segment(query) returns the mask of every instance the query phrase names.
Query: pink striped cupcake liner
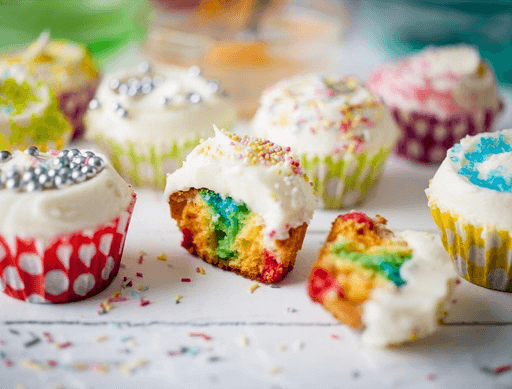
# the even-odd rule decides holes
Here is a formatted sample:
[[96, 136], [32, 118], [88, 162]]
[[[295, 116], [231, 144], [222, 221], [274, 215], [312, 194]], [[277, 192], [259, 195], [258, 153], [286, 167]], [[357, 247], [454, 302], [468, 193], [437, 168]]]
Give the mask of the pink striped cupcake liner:
[[129, 206], [110, 222], [91, 229], [64, 234], [45, 242], [41, 239], [16, 237], [10, 240], [0, 235], [0, 290], [11, 297], [33, 303], [63, 303], [82, 300], [97, 294], [109, 286], [119, 271], [126, 235], [137, 196], [133, 194], [132, 200]]
[[83, 87], [69, 91], [65, 91], [58, 96], [60, 107], [74, 128], [74, 132], [71, 140], [76, 140], [82, 137], [84, 133], [84, 129], [83, 118], [88, 107], [89, 102], [93, 99], [99, 82], [99, 78], [97, 78], [87, 82]]
[[437, 164], [442, 162], [446, 155], [447, 150], [467, 135], [471, 135], [492, 130], [497, 118], [503, 109], [503, 104], [501, 103], [497, 110], [490, 108], [483, 110], [478, 116], [473, 112], [466, 112], [459, 114], [454, 114], [442, 119], [433, 114], [414, 111], [410, 112], [401, 110], [395, 107], [390, 108], [391, 114], [401, 131], [401, 136], [395, 149], [395, 153], [412, 161], [425, 164]]

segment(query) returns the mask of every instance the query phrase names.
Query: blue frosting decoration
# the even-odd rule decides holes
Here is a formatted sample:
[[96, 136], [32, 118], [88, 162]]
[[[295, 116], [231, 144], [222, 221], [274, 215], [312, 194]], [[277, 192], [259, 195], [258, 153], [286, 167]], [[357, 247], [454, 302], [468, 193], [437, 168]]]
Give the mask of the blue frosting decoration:
[[[486, 188], [500, 192], [512, 192], [512, 176], [505, 177], [505, 167], [499, 166], [495, 169], [491, 170], [486, 178], [479, 178], [478, 164], [487, 160], [489, 156], [508, 152], [512, 152], [512, 146], [505, 141], [505, 137], [502, 133], [498, 138], [494, 137], [482, 137], [476, 146], [474, 151], [465, 153], [464, 157], [467, 162], [467, 164], [459, 169], [458, 174], [467, 177], [471, 183], [480, 187]], [[455, 152], [461, 150], [460, 144], [456, 144], [451, 150]]]

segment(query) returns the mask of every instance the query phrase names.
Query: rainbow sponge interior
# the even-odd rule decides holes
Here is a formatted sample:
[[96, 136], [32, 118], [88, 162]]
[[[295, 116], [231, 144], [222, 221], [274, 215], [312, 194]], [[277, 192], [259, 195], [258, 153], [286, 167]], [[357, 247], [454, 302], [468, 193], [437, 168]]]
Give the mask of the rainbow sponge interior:
[[285, 240], [276, 240], [269, 244], [264, 242], [263, 238], [264, 220], [257, 214], [251, 211], [245, 203], [236, 201], [228, 196], [224, 197], [217, 193], [204, 188], [198, 189], [193, 188], [187, 191], [179, 191], [172, 194], [169, 199], [171, 215], [176, 221], [183, 234], [182, 246], [191, 253], [198, 256], [207, 262], [220, 268], [235, 272], [245, 277], [265, 283], [274, 283], [282, 280], [293, 267], [297, 253], [301, 248], [307, 227], [306, 223], [298, 227], [291, 229], [289, 238]]

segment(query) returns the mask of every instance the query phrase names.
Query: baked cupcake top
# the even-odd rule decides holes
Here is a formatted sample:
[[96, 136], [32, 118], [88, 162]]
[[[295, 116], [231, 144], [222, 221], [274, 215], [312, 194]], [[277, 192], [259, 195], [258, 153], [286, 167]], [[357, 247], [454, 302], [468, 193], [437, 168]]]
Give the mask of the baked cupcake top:
[[427, 112], [432, 112], [442, 117], [470, 110], [485, 108], [493, 108], [497, 110], [501, 104], [497, 94], [495, 77], [492, 70], [481, 58], [477, 49], [473, 47], [464, 45], [440, 47], [429, 47], [417, 53], [398, 62], [385, 65], [376, 70], [368, 77], [366, 84], [370, 89], [382, 97], [388, 106], [412, 111]]
[[98, 70], [93, 61], [91, 55], [87, 49], [76, 43], [60, 40], [50, 40], [50, 34], [47, 32], [43, 32], [38, 39], [21, 52], [0, 56], [0, 60], [6, 60], [10, 65], [17, 64], [25, 64], [33, 73], [35, 78], [48, 84], [57, 96], [66, 90], [78, 89], [87, 82], [98, 77]]
[[91, 101], [85, 118], [88, 130], [86, 136], [91, 137], [102, 133], [121, 142], [126, 141], [149, 143], [158, 145], [162, 143], [167, 144], [171, 141], [176, 141], [180, 144], [198, 137], [212, 135], [212, 124], [231, 127], [236, 119], [236, 111], [218, 82], [202, 78], [199, 67], [182, 68], [159, 65], [152, 67], [142, 62], [136, 69], [122, 70], [106, 76], [98, 88], [95, 99]]
[[0, 233], [5, 238], [24, 237], [51, 238], [56, 235], [95, 227], [99, 224], [108, 222], [129, 205], [132, 198], [132, 189], [115, 171], [104, 157], [91, 151], [80, 151], [76, 149], [57, 151], [53, 150], [48, 153], [39, 153], [38, 149], [32, 146], [23, 151], [16, 151], [11, 154], [7, 151], [0, 151], [0, 213], [2, 217], [0, 221]]
[[281, 81], [263, 92], [260, 101], [260, 107], [253, 120], [252, 126], [254, 134], [283, 145], [290, 146], [296, 154], [305, 154], [311, 158], [317, 156], [341, 159], [353, 153], [374, 152], [385, 146], [389, 147], [393, 145], [398, 135], [398, 130], [386, 108], [379, 98], [367, 89], [354, 77], [325, 76], [317, 74], [308, 74]]
[[64, 144], [66, 132], [70, 137], [72, 129], [67, 119], [60, 110], [58, 102], [46, 84], [34, 80], [27, 68], [21, 65], [8, 66], [5, 62], [0, 64], [0, 148], [9, 148], [13, 146], [25, 145], [27, 138], [33, 143], [38, 143], [42, 149], [46, 148], [45, 143], [49, 141], [49, 147], [62, 148]]
[[456, 214], [473, 224], [482, 224], [486, 226], [495, 226], [500, 229], [512, 230], [512, 214], [506, 210], [512, 209], [512, 129], [491, 133], [484, 133], [474, 136], [467, 136], [449, 150], [445, 159], [434, 176], [426, 192], [430, 203], [433, 203], [443, 211], [449, 211]]
[[218, 193], [223, 196], [229, 196], [236, 201], [242, 201], [254, 212], [262, 216], [265, 226], [263, 231], [265, 240], [283, 240], [289, 238], [289, 230], [309, 222], [316, 207], [317, 201], [309, 180], [303, 171], [297, 158], [291, 153], [289, 148], [284, 148], [266, 140], [245, 136], [241, 137], [215, 128], [215, 136], [201, 143], [188, 155], [182, 167], [168, 176], [165, 191], [166, 198], [176, 191], [186, 191], [192, 188], [205, 188]]

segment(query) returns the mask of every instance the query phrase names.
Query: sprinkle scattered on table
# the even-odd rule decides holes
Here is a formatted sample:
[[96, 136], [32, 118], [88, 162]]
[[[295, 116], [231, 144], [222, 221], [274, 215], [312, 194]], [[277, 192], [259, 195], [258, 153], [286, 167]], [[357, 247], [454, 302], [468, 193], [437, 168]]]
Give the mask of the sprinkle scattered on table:
[[283, 352], [287, 350], [289, 348], [284, 344], [280, 344], [277, 349], [279, 350], [277, 351]]
[[177, 295], [175, 300], [176, 304], [179, 304], [181, 301], [183, 297], [181, 294], [179, 294]]
[[104, 335], [100, 335], [95, 338], [95, 342], [99, 343], [103, 342], [108, 339], [108, 336]]
[[255, 292], [254, 291], [260, 287], [259, 284], [255, 283], [249, 288], [249, 291], [251, 294]]
[[331, 334], [330, 333], [330, 338], [334, 340], [340, 340], [341, 338], [341, 336], [337, 334], [333, 334], [335, 333]]
[[146, 359], [142, 358], [143, 359], [139, 359], [129, 362], [121, 363], [118, 365], [118, 369], [124, 374], [126, 375], [130, 375], [137, 369], [148, 364], [150, 362]]
[[199, 266], [197, 267], [196, 268], [196, 272], [201, 274], [203, 275], [207, 274], [206, 273], [203, 267]]
[[429, 381], [431, 381], [435, 379], [436, 377], [437, 376], [433, 373], [429, 373], [428, 375], [427, 373], [426, 379]]
[[158, 257], [157, 255], [157, 259], [161, 261], [167, 261], [167, 257], [165, 253], [161, 253]]
[[53, 344], [54, 348], [58, 350], [61, 349], [65, 349], [71, 346], [72, 346], [73, 343], [69, 341], [65, 341], [67, 342], [55, 343]]
[[510, 365], [502, 365], [495, 368], [485, 367], [482, 368], [482, 372], [483, 371], [490, 374], [497, 375], [507, 372], [512, 370], [512, 365], [508, 364]]
[[199, 337], [205, 340], [205, 341], [209, 341], [212, 340], [212, 337], [207, 335], [203, 333], [189, 333], [189, 336], [192, 337]]
[[191, 279], [189, 278], [181, 278], [181, 282], [185, 282], [186, 283], [191, 282]]
[[137, 272], [136, 275], [138, 277], [143, 278], [143, 274], [141, 272]]
[[36, 371], [48, 371], [53, 370], [53, 367], [46, 365], [34, 360], [27, 359], [23, 359], [21, 362], [21, 366], [29, 370]]
[[240, 345], [243, 347], [247, 347], [249, 344], [249, 340], [247, 336], [243, 335], [240, 338]]
[[269, 369], [269, 373], [273, 375], [275, 375], [280, 374], [283, 370], [283, 368], [279, 366], [276, 366]]

